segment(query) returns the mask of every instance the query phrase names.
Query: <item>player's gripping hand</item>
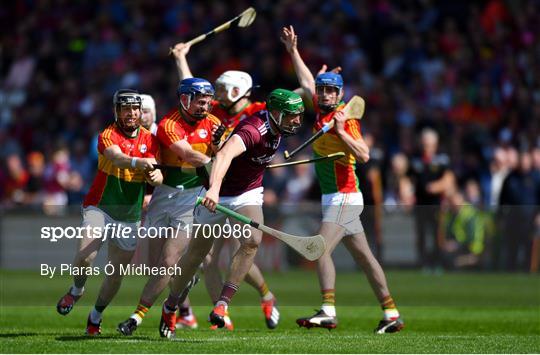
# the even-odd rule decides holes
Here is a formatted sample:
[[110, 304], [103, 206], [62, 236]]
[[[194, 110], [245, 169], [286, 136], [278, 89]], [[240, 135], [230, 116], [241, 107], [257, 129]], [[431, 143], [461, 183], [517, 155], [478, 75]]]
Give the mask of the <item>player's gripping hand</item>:
[[219, 146], [222, 137], [225, 132], [226, 128], [223, 124], [219, 124], [221, 125], [213, 125], [211, 132], [212, 132], [212, 144], [216, 146]]
[[345, 124], [347, 120], [344, 112], [342, 111], [338, 111], [334, 114], [333, 118], [335, 121], [335, 127], [337, 134], [341, 136], [341, 135], [346, 134], [345, 128]]
[[161, 184], [163, 180], [163, 177], [161, 172], [158, 168], [154, 170], [149, 170], [145, 171], [145, 178], [148, 183], [153, 186], [155, 186]]
[[190, 49], [190, 45], [186, 43], [177, 43], [172, 50], [172, 52], [175, 58], [186, 57]]
[[219, 199], [219, 195], [218, 191], [213, 190], [215, 189], [210, 188], [206, 193], [204, 198], [202, 199], [201, 204], [205, 207], [212, 212], [215, 212], [216, 206], [218, 203]]
[[146, 171], [150, 170], [154, 170], [153, 164], [154, 160], [149, 158], [133, 158], [136, 159], [135, 164], [135, 168], [138, 169]]

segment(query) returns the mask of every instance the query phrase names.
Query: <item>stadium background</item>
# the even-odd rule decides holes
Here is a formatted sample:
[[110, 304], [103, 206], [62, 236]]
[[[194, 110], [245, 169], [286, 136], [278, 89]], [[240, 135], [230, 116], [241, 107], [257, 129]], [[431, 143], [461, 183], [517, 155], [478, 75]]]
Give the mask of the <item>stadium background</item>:
[[[424, 0], [390, 1], [219, 1], [20, 1], [3, 3], [0, 9], [0, 320], [0, 352], [307, 352], [540, 352], [540, 283], [537, 274], [506, 274], [508, 270], [537, 271], [534, 252], [539, 230], [529, 229], [531, 235], [521, 235], [516, 229], [525, 224], [532, 226], [540, 203], [532, 191], [539, 189], [540, 159], [540, 4], [536, 1], [446, 1]], [[167, 55], [169, 46], [192, 38], [237, 15], [250, 5], [259, 13], [251, 28], [229, 30], [194, 46], [187, 57], [193, 74], [214, 81], [223, 70], [237, 69], [249, 72], [258, 86], [251, 96], [260, 101], [275, 87], [294, 88], [298, 86], [289, 58], [278, 38], [282, 26], [293, 24], [299, 35], [299, 50], [313, 73], [325, 64], [342, 67], [347, 98], [357, 93], [366, 99], [367, 111], [362, 123], [363, 134], [373, 141], [370, 169], [380, 172], [381, 199], [376, 207], [365, 207], [364, 219], [382, 212], [382, 254], [390, 287], [407, 324], [406, 331], [394, 337], [374, 338], [371, 331], [381, 315], [366, 280], [356, 274], [352, 260], [342, 248], [336, 251], [339, 329], [332, 333], [294, 329], [294, 318], [311, 312], [320, 297], [313, 265], [300, 260], [280, 243], [266, 239], [258, 260], [280, 302], [283, 322], [272, 335], [267, 333], [257, 312], [255, 291], [243, 286], [235, 301], [236, 332], [216, 334], [204, 329], [180, 335], [180, 342], [160, 342], [155, 329], [160, 307], [154, 307], [136, 338], [126, 340], [115, 334], [114, 327], [132, 308], [145, 278], [128, 278], [105, 317], [103, 338], [88, 342], [82, 335], [87, 314], [98, 290], [100, 277], [89, 279], [88, 294], [69, 318], [59, 317], [52, 307], [71, 280], [67, 277], [46, 278], [38, 275], [39, 263], [70, 262], [74, 251], [74, 241], [47, 242], [38, 238], [41, 225], [79, 225], [79, 205], [93, 178], [96, 160], [96, 134], [113, 120], [111, 100], [114, 90], [130, 86], [155, 97], [159, 117], [178, 104], [175, 95], [178, 79], [173, 58]], [[478, 234], [467, 232], [468, 240], [481, 236], [483, 247], [475, 263], [463, 269], [488, 272], [449, 272], [454, 267], [421, 269], [422, 262], [416, 252], [414, 220], [415, 198], [413, 191], [400, 191], [400, 182], [413, 183], [407, 167], [418, 152], [419, 133], [428, 126], [440, 134], [440, 151], [448, 154], [457, 187], [481, 223]], [[266, 218], [269, 224], [298, 234], [315, 233], [319, 222], [318, 191], [311, 167], [275, 171], [266, 177]], [[493, 175], [519, 171], [520, 160], [529, 155], [534, 165], [526, 174], [533, 183], [526, 192], [515, 189], [509, 212], [523, 209], [530, 219], [506, 218], [493, 192]], [[199, 318], [208, 311], [209, 301], [203, 287], [195, 287], [192, 298]], [[281, 150], [294, 148], [309, 134], [313, 111], [308, 111], [302, 135], [288, 140]], [[518, 237], [522, 241], [517, 263], [509, 266], [506, 245]], [[457, 211], [443, 198], [445, 217], [456, 217]], [[452, 233], [443, 233], [443, 239], [453, 240]], [[98, 263], [106, 262], [103, 251]]]

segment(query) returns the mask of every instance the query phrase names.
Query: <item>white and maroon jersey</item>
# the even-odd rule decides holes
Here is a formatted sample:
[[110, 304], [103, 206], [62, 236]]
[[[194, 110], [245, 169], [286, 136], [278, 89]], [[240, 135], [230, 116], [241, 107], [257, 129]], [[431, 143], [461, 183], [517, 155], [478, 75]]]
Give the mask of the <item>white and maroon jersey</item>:
[[256, 113], [240, 122], [231, 134], [239, 136], [245, 145], [246, 151], [232, 160], [231, 164], [225, 177], [221, 187], [220, 196], [237, 196], [243, 193], [262, 186], [263, 175], [266, 167], [273, 158], [281, 140], [281, 134], [272, 132], [268, 119], [268, 112], [265, 110]]

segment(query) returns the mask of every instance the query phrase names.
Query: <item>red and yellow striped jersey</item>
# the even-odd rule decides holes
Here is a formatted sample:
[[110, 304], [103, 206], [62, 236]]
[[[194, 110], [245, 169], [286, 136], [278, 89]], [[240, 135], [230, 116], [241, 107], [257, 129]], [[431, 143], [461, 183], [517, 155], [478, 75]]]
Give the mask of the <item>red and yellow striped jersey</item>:
[[135, 222], [141, 220], [141, 211], [145, 188], [145, 179], [143, 171], [132, 168], [120, 168], [114, 165], [111, 160], [107, 159], [104, 154], [105, 149], [115, 145], [119, 147], [123, 153], [131, 157], [146, 158], [155, 158], [159, 151], [159, 146], [156, 138], [141, 125], [135, 137], [127, 137], [114, 122], [98, 135], [98, 170], [89, 191], [84, 200], [82, 207], [95, 206], [101, 209], [115, 220], [126, 222]]
[[161, 155], [160, 156], [162, 164], [178, 166], [178, 169], [169, 169], [164, 172], [164, 184], [174, 187], [182, 185], [185, 188], [191, 188], [201, 186], [202, 182], [192, 165], [182, 160], [170, 148], [171, 145], [181, 140], [187, 140], [193, 149], [202, 153], [210, 157], [212, 153], [211, 143], [212, 139], [212, 126], [220, 123], [219, 119], [211, 114], [192, 125], [186, 122], [182, 117], [178, 109], [173, 109], [166, 115], [163, 118], [159, 123], [156, 135], [159, 141]]
[[212, 114], [219, 118], [222, 124], [225, 125], [226, 129], [222, 139], [226, 139], [237, 125], [241, 121], [245, 118], [249, 117], [258, 112], [266, 109], [266, 102], [253, 102], [248, 104], [239, 112], [233, 115], [232, 115], [220, 105], [218, 101], [214, 100], [212, 103], [213, 107]]
[[[322, 193], [327, 194], [339, 192], [360, 192], [359, 182], [355, 172], [356, 159], [348, 147], [338, 135], [334, 127], [313, 143], [313, 150], [315, 157], [325, 156], [334, 153], [342, 151], [346, 154], [343, 158], [330, 162], [323, 161], [315, 163], [315, 169]], [[335, 111], [324, 115], [319, 111], [316, 96], [313, 96], [313, 102], [316, 113], [316, 120], [313, 129], [315, 133], [334, 118]], [[361, 138], [361, 129], [359, 120], [351, 119], [346, 121], [345, 128], [346, 132], [354, 138]], [[342, 110], [346, 104], [340, 104], [336, 110]]]

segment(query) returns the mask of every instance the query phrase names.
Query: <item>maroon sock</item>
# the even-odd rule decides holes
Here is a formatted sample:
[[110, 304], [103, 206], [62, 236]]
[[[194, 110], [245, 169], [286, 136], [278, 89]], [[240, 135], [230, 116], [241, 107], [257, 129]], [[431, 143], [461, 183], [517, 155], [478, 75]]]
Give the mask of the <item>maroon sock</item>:
[[184, 317], [189, 316], [191, 313], [191, 311], [189, 303], [185, 302], [183, 303], [178, 304], [179, 310], [179, 314]]
[[169, 295], [166, 301], [165, 302], [165, 306], [168, 311], [172, 312], [177, 310], [177, 306], [179, 298], [180, 297], [176, 296], [169, 294]]
[[229, 282], [225, 282], [220, 295], [218, 302], [220, 301], [224, 302], [228, 305], [230, 303], [232, 298], [238, 289], [238, 285], [233, 284]]

